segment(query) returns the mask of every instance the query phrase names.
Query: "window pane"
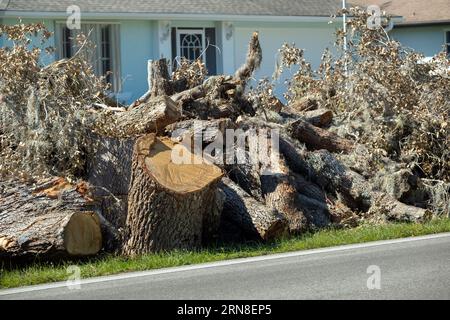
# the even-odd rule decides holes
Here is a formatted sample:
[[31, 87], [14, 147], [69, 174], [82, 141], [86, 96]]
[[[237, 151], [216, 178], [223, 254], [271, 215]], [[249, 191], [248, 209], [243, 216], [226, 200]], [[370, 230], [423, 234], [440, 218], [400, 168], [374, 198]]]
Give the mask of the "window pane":
[[63, 58], [68, 58], [72, 57], [72, 39], [71, 31], [69, 28], [65, 27], [63, 29], [62, 35], [63, 33], [63, 47], [62, 45], [63, 51]]
[[101, 72], [103, 76], [106, 76], [106, 80], [110, 83], [111, 83], [111, 74], [108, 73], [111, 71], [111, 41], [110, 43], [111, 35], [111, 27], [108, 25], [101, 27], [101, 58], [100, 56], [101, 64], [101, 68], [102, 68]]
[[446, 34], [446, 43], [449, 44], [450, 44], [450, 31], [447, 31]]
[[199, 58], [203, 50], [203, 34], [185, 34], [181, 33], [179, 38], [180, 52], [181, 56], [191, 61], [195, 60]]

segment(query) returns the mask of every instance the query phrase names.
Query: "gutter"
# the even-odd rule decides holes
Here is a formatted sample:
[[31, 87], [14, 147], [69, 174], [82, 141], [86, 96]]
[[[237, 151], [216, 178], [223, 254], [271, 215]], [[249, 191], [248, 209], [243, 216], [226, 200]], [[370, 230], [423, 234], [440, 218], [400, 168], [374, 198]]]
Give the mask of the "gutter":
[[[209, 21], [213, 20], [220, 21], [244, 21], [267, 22], [328, 22], [333, 19], [331, 16], [281, 16], [259, 15], [223, 15], [217, 14], [213, 15], [201, 14], [172, 14], [138, 13], [131, 13], [113, 12], [109, 13], [87, 12], [82, 12], [82, 17], [85, 19], [112, 20], [110, 19], [121, 20], [186, 20]], [[50, 19], [66, 19], [68, 16], [66, 12], [42, 12], [20, 11], [0, 11], [0, 17], [11, 18], [27, 18]], [[342, 19], [342, 17], [337, 17], [336, 19]], [[0, 5], [4, 0], [0, 0]]]
[[450, 25], [450, 20], [435, 20], [433, 21], [413, 22], [405, 22], [398, 24], [395, 25], [395, 28], [399, 28], [416, 27], [424, 27], [433, 26], [446, 25]]

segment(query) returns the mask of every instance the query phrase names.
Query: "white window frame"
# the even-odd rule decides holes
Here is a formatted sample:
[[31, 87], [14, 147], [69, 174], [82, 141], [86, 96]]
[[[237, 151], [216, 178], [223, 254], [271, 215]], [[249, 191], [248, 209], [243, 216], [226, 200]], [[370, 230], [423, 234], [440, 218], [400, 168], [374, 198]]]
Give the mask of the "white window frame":
[[450, 42], [447, 41], [447, 33], [450, 33], [450, 29], [444, 29], [444, 43], [446, 52], [449, 57], [450, 55], [450, 50], [447, 49], [450, 47]]
[[[114, 26], [111, 32], [110, 39], [111, 57], [112, 83], [111, 92], [118, 93], [122, 90], [121, 67], [120, 32], [120, 22], [100, 21], [84, 21], [81, 25], [87, 25]], [[62, 33], [63, 28], [66, 27], [66, 21], [56, 21], [55, 26], [55, 42], [57, 57], [57, 59], [62, 59], [64, 55], [63, 47], [64, 37]], [[96, 44], [97, 56], [101, 57], [95, 61], [97, 70], [101, 70], [102, 68], [101, 49], [102, 51], [101, 43], [101, 28], [99, 27], [93, 31], [97, 33], [95, 36], [100, 42]]]
[[176, 31], [176, 35], [177, 57], [182, 57], [181, 52], [181, 37], [180, 39], [181, 34], [189, 34], [187, 35], [193, 34], [198, 35], [196, 34], [201, 34], [202, 38], [202, 54], [200, 57], [203, 62], [207, 62], [206, 55], [206, 39], [205, 28], [191, 29], [177, 28]]

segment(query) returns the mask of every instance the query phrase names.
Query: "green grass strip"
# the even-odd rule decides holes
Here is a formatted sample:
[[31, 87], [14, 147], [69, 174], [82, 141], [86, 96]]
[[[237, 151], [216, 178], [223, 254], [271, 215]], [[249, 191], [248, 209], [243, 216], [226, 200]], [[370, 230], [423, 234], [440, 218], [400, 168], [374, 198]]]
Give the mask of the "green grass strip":
[[450, 219], [436, 219], [423, 224], [410, 224], [404, 223], [380, 225], [365, 225], [351, 229], [328, 229], [312, 233], [305, 234], [299, 237], [281, 240], [268, 244], [248, 244], [240, 246], [218, 246], [197, 251], [178, 251], [156, 254], [151, 254], [130, 258], [108, 255], [82, 261], [75, 261], [54, 264], [37, 262], [20, 268], [12, 268], [0, 262], [0, 289], [40, 284], [68, 280], [67, 267], [74, 264], [80, 267], [82, 278], [111, 275], [125, 272], [140, 271], [188, 265], [272, 254], [358, 243], [363, 243], [373, 241], [395, 239], [408, 237], [450, 232]]

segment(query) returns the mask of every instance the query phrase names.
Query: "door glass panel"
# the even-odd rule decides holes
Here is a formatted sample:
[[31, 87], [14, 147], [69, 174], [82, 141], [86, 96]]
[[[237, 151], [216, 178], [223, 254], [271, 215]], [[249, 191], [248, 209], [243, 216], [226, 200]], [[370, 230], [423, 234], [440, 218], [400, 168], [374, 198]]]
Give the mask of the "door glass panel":
[[197, 59], [201, 56], [203, 49], [203, 34], [197, 34], [193, 33], [187, 34], [182, 33], [179, 35], [180, 51], [181, 55], [187, 59], [193, 61]]

